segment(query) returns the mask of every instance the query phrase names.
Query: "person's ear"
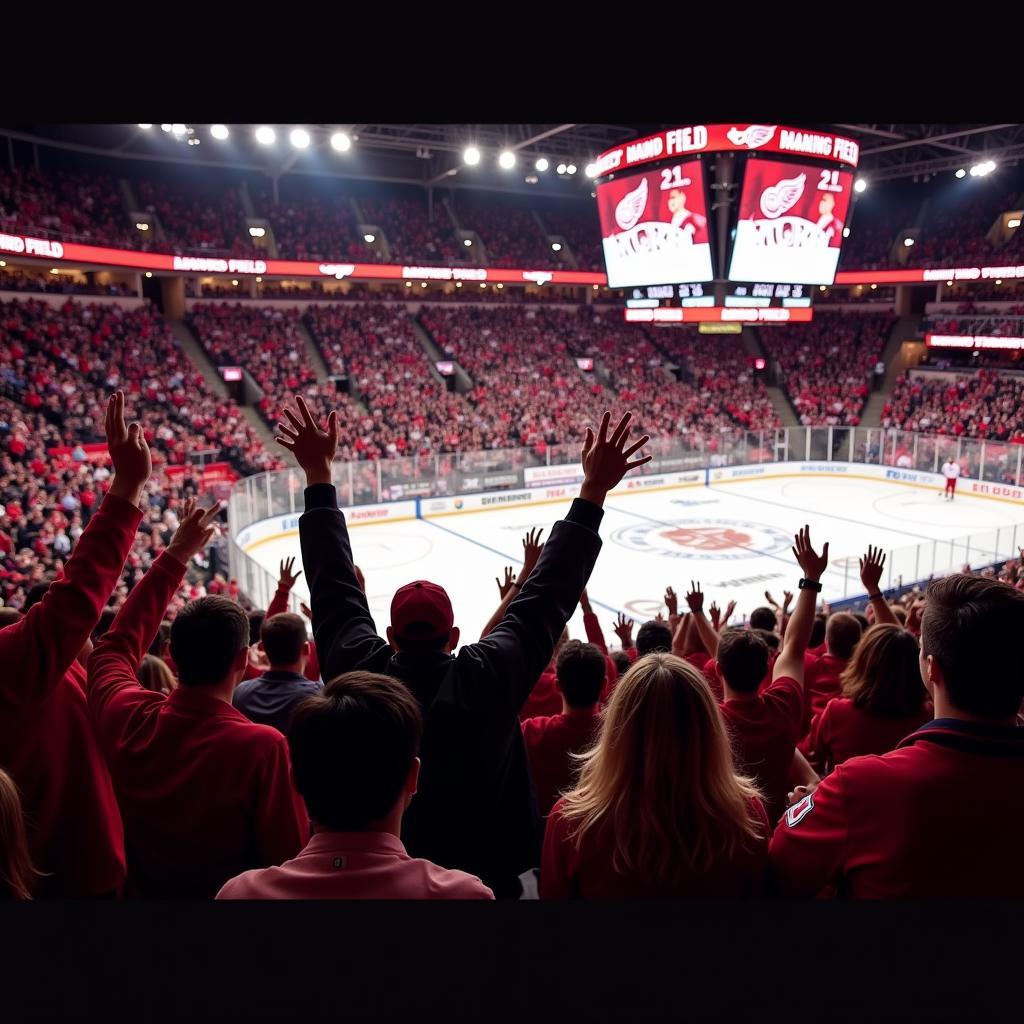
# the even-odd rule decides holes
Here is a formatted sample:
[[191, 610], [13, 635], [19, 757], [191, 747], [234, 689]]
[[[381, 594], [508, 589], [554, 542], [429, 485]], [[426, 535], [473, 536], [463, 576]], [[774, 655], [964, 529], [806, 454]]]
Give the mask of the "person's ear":
[[308, 640], [303, 644], [302, 651], [302, 658], [308, 660], [310, 656], [311, 650], [311, 645]]
[[922, 681], [930, 697], [934, 697], [934, 692], [937, 684], [942, 689], [943, 683], [941, 672], [933, 655], [925, 655], [922, 649], [919, 661]]
[[386, 629], [386, 638], [393, 650], [398, 651], [399, 649], [395, 639], [393, 627], [389, 626]]
[[417, 792], [421, 765], [421, 761], [419, 757], [415, 757], [410, 765], [405, 784], [405, 807], [408, 807], [413, 797]]
[[450, 633], [448, 648], [448, 653], [451, 653], [458, 645], [460, 638], [460, 629], [453, 626]]
[[235, 673], [241, 675], [246, 670], [248, 663], [250, 650], [249, 645], [244, 645], [239, 651], [235, 659], [233, 667]]
[[254, 645], [260, 655], [265, 655], [265, 649], [262, 640], [260, 640]]

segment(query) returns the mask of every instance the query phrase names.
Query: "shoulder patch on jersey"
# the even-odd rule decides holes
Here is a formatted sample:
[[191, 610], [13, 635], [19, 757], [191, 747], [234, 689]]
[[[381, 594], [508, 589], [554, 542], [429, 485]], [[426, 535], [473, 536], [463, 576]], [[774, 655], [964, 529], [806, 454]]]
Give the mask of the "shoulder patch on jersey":
[[788, 808], [785, 815], [787, 826], [791, 828], [796, 826], [814, 807], [813, 798], [813, 793], [808, 793], [802, 800]]

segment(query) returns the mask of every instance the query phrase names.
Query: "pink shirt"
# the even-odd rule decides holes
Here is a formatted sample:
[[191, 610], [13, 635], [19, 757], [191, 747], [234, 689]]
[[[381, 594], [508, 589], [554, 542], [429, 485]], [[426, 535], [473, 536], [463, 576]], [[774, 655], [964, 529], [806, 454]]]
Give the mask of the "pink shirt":
[[410, 858], [398, 836], [383, 832], [318, 832], [312, 837], [297, 857], [274, 867], [247, 871], [228, 881], [216, 895], [219, 899], [494, 899], [492, 891], [477, 877], [461, 871], [443, 868], [427, 860]]

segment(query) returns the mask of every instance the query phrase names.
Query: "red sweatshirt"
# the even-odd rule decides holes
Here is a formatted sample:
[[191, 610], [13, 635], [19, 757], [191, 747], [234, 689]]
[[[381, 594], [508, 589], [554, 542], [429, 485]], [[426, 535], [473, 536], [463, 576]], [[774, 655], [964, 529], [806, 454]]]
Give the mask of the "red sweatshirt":
[[287, 740], [274, 728], [252, 723], [228, 703], [195, 686], [180, 686], [169, 696], [142, 689], [135, 673], [185, 572], [185, 566], [165, 551], [130, 594], [110, 629], [97, 644], [89, 663], [89, 703], [100, 744], [108, 761], [125, 823], [130, 893], [150, 897], [213, 898], [225, 881], [246, 870], [278, 864], [297, 855], [309, 837], [309, 820], [302, 802], [291, 785]]
[[36, 869], [49, 873], [38, 880], [34, 893], [41, 897], [86, 897], [119, 891], [125, 876], [125, 855], [122, 825], [109, 774], [91, 728], [85, 692], [76, 680], [76, 657], [98, 621], [100, 613], [118, 581], [143, 513], [129, 502], [109, 493], [81, 536], [63, 574], [21, 620], [0, 630], [0, 762], [20, 789], [28, 830], [29, 845]]
[[834, 770], [810, 795], [787, 810], [771, 838], [770, 854], [774, 888], [785, 895], [812, 897], [830, 887], [849, 897], [863, 899], [1023, 899], [1024, 891], [1024, 728], [939, 719], [927, 723], [888, 754], [853, 758]]
[[597, 708], [575, 709], [552, 716], [531, 718], [521, 724], [536, 791], [539, 811], [543, 817], [547, 815], [562, 792], [572, 784], [575, 763], [570, 757], [570, 753], [580, 753], [589, 747], [595, 737], [599, 723]]

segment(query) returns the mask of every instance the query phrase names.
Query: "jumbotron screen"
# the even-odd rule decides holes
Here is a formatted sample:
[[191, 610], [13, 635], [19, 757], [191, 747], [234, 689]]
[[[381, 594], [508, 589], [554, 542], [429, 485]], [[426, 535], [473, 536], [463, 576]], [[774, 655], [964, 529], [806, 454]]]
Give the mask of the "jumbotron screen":
[[651, 171], [627, 176], [597, 186], [597, 198], [609, 288], [712, 281], [713, 273], [702, 165], [698, 159]]
[[830, 285], [834, 280], [850, 204], [853, 175], [847, 172], [801, 164], [757, 159], [746, 162], [736, 230], [729, 271], [729, 280], [747, 282], [767, 281], [790, 284]]

